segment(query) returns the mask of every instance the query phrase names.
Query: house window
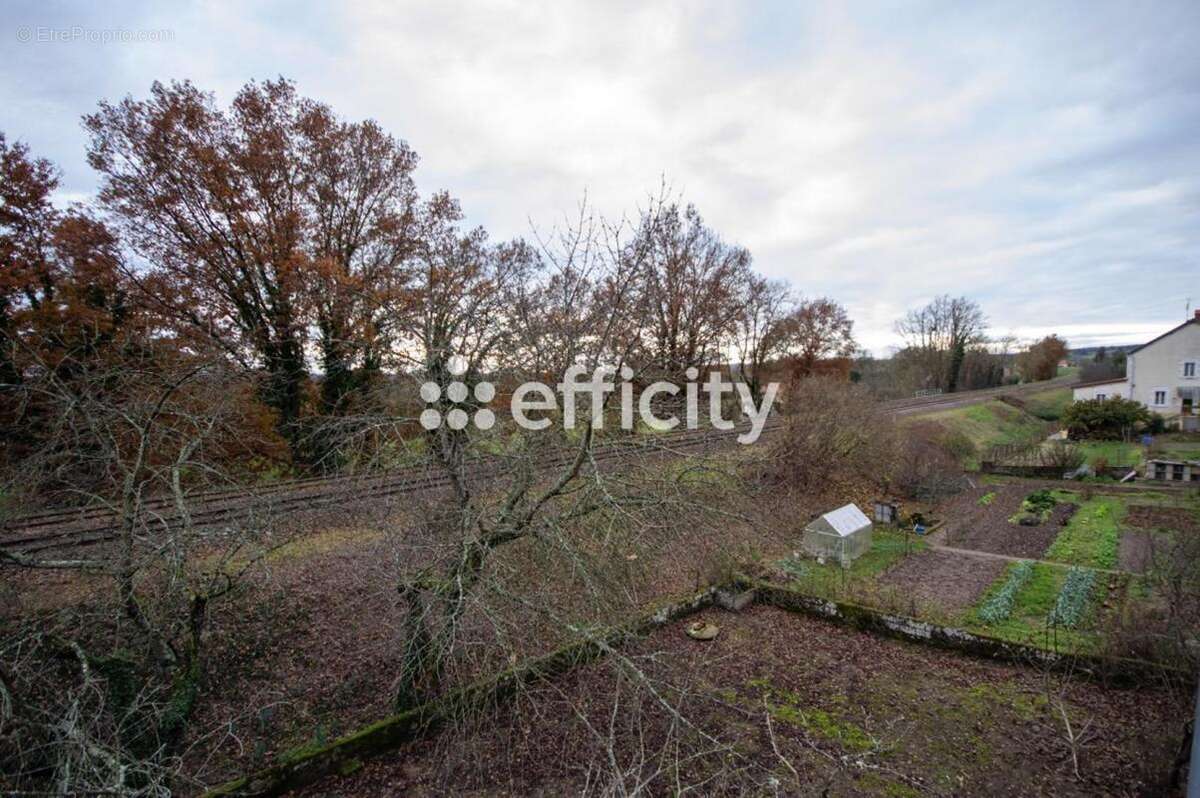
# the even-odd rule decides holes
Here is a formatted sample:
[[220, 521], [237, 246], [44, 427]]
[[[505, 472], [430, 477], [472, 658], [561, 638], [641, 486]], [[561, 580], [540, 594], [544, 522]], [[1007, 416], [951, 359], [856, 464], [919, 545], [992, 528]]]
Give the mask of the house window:
[[1183, 363], [1183, 377], [1188, 378], [1194, 378], [1196, 375], [1196, 361], [1188, 361]]
[[1173, 480], [1182, 481], [1184, 477], [1184, 469], [1183, 465], [1174, 465], [1172, 469], [1173, 473], [1172, 478]]
[[1104, 393], [1097, 393], [1095, 398], [1099, 401], [1103, 401], [1107, 399], [1107, 395]]
[[1154, 478], [1158, 480], [1166, 480], [1166, 466], [1163, 464], [1155, 464]]
[[1153, 406], [1165, 406], [1167, 403], [1167, 389], [1155, 389], [1153, 395]]

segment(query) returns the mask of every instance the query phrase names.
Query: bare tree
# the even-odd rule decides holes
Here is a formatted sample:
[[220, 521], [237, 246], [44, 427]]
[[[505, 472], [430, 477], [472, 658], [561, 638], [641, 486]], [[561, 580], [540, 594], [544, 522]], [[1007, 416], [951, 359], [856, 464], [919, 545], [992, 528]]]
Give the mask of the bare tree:
[[269, 526], [261, 516], [231, 517], [220, 532], [195, 526], [191, 520], [192, 493], [213, 484], [241, 408], [231, 381], [236, 379], [219, 360], [160, 358], [97, 365], [66, 380], [46, 368], [23, 386], [59, 411], [57, 434], [29, 463], [24, 478], [50, 473], [61, 492], [74, 494], [110, 519], [98, 542], [82, 554], [1, 550], [0, 569], [26, 579], [45, 569], [81, 571], [111, 588], [108, 597], [50, 624], [35, 618], [3, 630], [0, 647], [13, 666], [1, 675], [12, 712], [4, 725], [13, 731], [0, 736], [0, 755], [5, 771], [29, 787], [50, 784], [61, 793], [169, 794], [177, 777], [176, 759], [200, 691], [208, 649], [205, 633], [212, 605], [231, 596], [242, 578], [267, 549]]
[[636, 249], [644, 255], [646, 262], [638, 280], [636, 301], [644, 323], [638, 331], [638, 361], [677, 382], [688, 368], [702, 369], [717, 362], [743, 311], [740, 300], [750, 276], [751, 257], [746, 249], [726, 244], [714, 230], [706, 226], [697, 209], [659, 198], [643, 213], [637, 231]]
[[982, 341], [987, 320], [977, 303], [965, 297], [950, 298], [947, 294], [937, 297], [921, 309], [911, 311], [896, 323], [896, 330], [905, 340], [907, 349], [920, 360], [930, 387], [938, 387], [953, 393], [958, 387], [960, 369], [968, 348]]
[[[591, 462], [595, 418], [586, 421], [573, 451], [556, 473], [538, 474], [547, 437], [527, 435], [515, 442], [508, 483], [500, 494], [473, 490], [466, 455], [478, 438], [470, 424], [457, 429], [445, 423], [428, 432], [427, 441], [436, 461], [452, 484], [453, 504], [437, 515], [437, 535], [447, 541], [444, 560], [405, 576], [399, 592], [407, 608], [397, 702], [406, 706], [437, 689], [447, 660], [457, 644], [458, 630], [495, 551], [530, 537], [547, 535], [597, 511], [615, 497], [595, 480], [580, 480], [586, 465]], [[600, 327], [563, 350], [565, 340], [576, 328], [579, 317], [590, 313], [585, 304], [551, 306], [541, 318], [517, 317], [530, 327], [505, 328], [527, 347], [534, 347], [533, 330], [549, 349], [531, 357], [529, 361], [552, 366], [568, 356], [591, 371], [606, 366], [611, 371], [620, 364], [604, 362], [630, 308], [635, 282], [645, 268], [638, 248], [626, 246], [617, 238], [618, 226], [590, 226], [585, 218], [580, 228], [562, 234], [563, 249], [547, 258], [551, 263], [569, 263], [582, 252], [588, 253], [590, 278], [605, 285], [610, 301]], [[431, 356], [424, 372], [425, 378], [440, 386], [447, 414], [451, 409], [449, 383], [464, 378], [467, 385], [493, 361], [500, 359], [499, 344], [506, 338], [473, 336], [475, 325], [490, 336], [497, 326], [478, 314], [461, 319], [423, 342]], [[454, 370], [448, 359], [453, 350], [466, 361]], [[480, 303], [493, 302], [492, 291], [483, 291]], [[602, 243], [594, 239], [602, 229], [610, 234]], [[450, 314], [437, 313], [439, 323]]]
[[742, 311], [736, 321], [734, 345], [738, 356], [738, 376], [748, 384], [754, 401], [758, 402], [762, 396], [765, 371], [769, 363], [784, 353], [794, 333], [789, 324], [793, 317], [789, 313], [792, 302], [789, 286], [781, 281], [772, 281], [757, 275], [751, 275], [745, 284], [741, 301]]

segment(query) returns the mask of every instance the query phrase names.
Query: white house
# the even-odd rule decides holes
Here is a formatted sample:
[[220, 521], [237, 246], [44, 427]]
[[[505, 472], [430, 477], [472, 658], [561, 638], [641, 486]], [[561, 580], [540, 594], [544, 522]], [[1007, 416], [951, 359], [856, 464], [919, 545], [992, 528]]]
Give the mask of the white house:
[[1200, 430], [1200, 309], [1191, 319], [1127, 354], [1125, 378], [1079, 383], [1072, 388], [1074, 401], [1118, 397], [1136, 400], [1154, 412], [1165, 417], [1169, 424], [1188, 430]]

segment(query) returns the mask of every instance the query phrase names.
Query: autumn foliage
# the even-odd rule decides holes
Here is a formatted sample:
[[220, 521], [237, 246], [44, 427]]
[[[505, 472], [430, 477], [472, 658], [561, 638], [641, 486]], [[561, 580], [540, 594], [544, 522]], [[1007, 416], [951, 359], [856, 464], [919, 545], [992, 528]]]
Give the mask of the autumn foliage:
[[[826, 298], [796, 300], [787, 286], [754, 273], [750, 252], [723, 237], [664, 187], [632, 220], [609, 225], [585, 211], [575, 223], [532, 240], [492, 241], [483, 228], [466, 228], [458, 201], [443, 191], [420, 197], [413, 180], [419, 159], [413, 149], [371, 120], [349, 121], [281, 79], [245, 85], [226, 108], [191, 82], [153, 83], [148, 96], [101, 103], [85, 120], [88, 162], [101, 177], [95, 206], [61, 210], [52, 203], [60, 176], [53, 165], [0, 138], [4, 181], [0, 220], [0, 336], [0, 379], [9, 456], [45, 437], [49, 420], [33, 398], [37, 380], [91, 374], [129, 359], [169, 370], [197, 362], [218, 362], [242, 374], [242, 393], [253, 406], [254, 461], [276, 460], [287, 468], [340, 467], [340, 442], [350, 436], [374, 439], [412, 409], [396, 398], [398, 377], [416, 371], [437, 376], [454, 352], [489, 370], [555, 375], [602, 336], [609, 350], [604, 360], [634, 365], [641, 378], [685, 380], [688, 369], [733, 369], [760, 396], [764, 381], [831, 372], [845, 376], [855, 343], [846, 309]], [[601, 258], [620, 267], [603, 273], [594, 267]]]

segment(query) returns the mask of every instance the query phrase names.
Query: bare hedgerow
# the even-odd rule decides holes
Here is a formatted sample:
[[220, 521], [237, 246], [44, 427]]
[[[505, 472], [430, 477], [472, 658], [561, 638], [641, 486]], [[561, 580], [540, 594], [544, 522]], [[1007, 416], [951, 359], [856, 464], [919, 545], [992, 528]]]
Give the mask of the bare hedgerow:
[[903, 436], [898, 446], [891, 474], [891, 484], [897, 492], [909, 498], [925, 501], [935, 501], [960, 491], [964, 488], [962, 453], [969, 450], [956, 442], [955, 437], [936, 424], [916, 422], [903, 428]]
[[206, 631], [212, 606], [237, 596], [241, 580], [269, 549], [272, 525], [261, 504], [230, 512], [217, 529], [192, 523], [193, 495], [224, 482], [219, 467], [230, 428], [238, 426], [237, 377], [217, 360], [166, 356], [152, 359], [130, 358], [85, 363], [78, 369], [32, 368], [21, 389], [37, 393], [37, 401], [56, 415], [55, 431], [24, 476], [30, 480], [47, 476], [56, 491], [68, 493], [110, 522], [83, 536], [100, 536], [97, 543], [81, 549], [65, 538], [60, 547], [29, 552], [17, 548], [0, 551], [0, 567], [8, 578], [30, 585], [61, 571], [76, 573], [89, 595], [87, 602], [52, 614], [6, 615], [0, 622], [0, 686], [0, 767], [10, 788], [74, 794], [169, 795], [184, 781], [179, 764], [208, 656]]
[[818, 376], [795, 380], [786, 387], [784, 429], [773, 439], [765, 476], [771, 481], [802, 491], [819, 492], [857, 485], [886, 486], [899, 438], [895, 424], [864, 387], [830, 377]]

